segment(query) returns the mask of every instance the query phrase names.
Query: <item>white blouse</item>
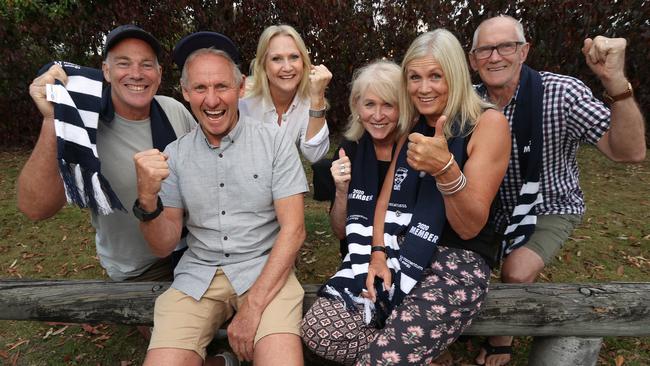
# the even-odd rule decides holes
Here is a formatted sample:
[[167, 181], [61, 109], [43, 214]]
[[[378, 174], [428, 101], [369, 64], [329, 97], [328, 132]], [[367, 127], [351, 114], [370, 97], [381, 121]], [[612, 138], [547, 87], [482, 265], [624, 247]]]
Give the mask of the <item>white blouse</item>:
[[[318, 133], [309, 140], [305, 141], [309, 120], [310, 99], [306, 98], [300, 98], [296, 96], [293, 101], [287, 112], [282, 115], [282, 122], [279, 128], [294, 141], [304, 157], [310, 162], [313, 163], [324, 157], [328, 151], [329, 147], [329, 130], [326, 121]], [[278, 119], [278, 115], [273, 104], [267, 102], [260, 96], [248, 97], [239, 100], [239, 110], [242, 115], [246, 115], [263, 122], [277, 124]]]

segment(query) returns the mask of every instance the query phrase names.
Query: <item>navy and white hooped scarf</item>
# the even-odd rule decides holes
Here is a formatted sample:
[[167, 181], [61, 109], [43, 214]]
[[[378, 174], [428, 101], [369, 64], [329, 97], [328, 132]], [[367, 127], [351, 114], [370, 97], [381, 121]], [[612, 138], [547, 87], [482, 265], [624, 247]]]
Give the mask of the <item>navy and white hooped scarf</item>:
[[512, 130], [517, 142], [520, 173], [524, 183], [521, 188], [517, 199], [517, 203], [512, 213], [509, 224], [504, 233], [505, 238], [502, 244], [502, 252], [506, 255], [525, 244], [534, 232], [537, 220], [537, 216], [535, 212], [535, 206], [543, 202], [543, 197], [540, 191], [540, 180], [542, 161], [543, 137], [542, 129], [543, 115], [543, 86], [540, 74], [524, 64], [521, 71], [519, 89], [516, 100], [516, 106], [512, 123]]
[[[376, 187], [376, 159], [371, 139], [369, 137], [360, 141], [353, 167], [348, 197], [348, 214], [346, 222], [346, 234], [349, 252], [337, 273], [321, 288], [320, 295], [328, 297], [341, 298], [350, 310], [356, 310], [355, 304], [362, 304], [364, 308], [364, 321], [370, 323], [373, 311], [377, 311], [378, 326], [382, 326], [385, 319], [419, 281], [423, 270], [429, 266], [446, 221], [445, 211], [443, 199], [436, 186], [434, 178], [426, 173], [422, 178], [419, 172], [412, 169], [406, 161], [407, 144], [398, 153], [392, 185], [392, 190], [384, 225], [384, 241], [387, 252], [387, 264], [392, 274], [393, 287], [386, 292], [380, 279], [375, 282], [378, 300], [374, 304], [360, 295], [365, 285], [371, 253], [374, 213], [378, 194]], [[451, 138], [447, 144], [458, 162], [464, 161], [464, 138]], [[422, 119], [411, 132], [419, 132], [429, 136], [433, 136], [433, 131]]]
[[[57, 138], [57, 156], [61, 176], [63, 181], [68, 202], [83, 208], [88, 207], [96, 214], [109, 214], [116, 210], [126, 211], [116, 194], [112, 190], [109, 182], [101, 173], [101, 165], [98, 157], [96, 145], [97, 130], [99, 118], [109, 122], [114, 119], [110, 85], [102, 90], [103, 75], [101, 70], [85, 67], [62, 61], [56, 61], [43, 66], [39, 71], [39, 75], [45, 72], [55, 63], [61, 66], [69, 77], [65, 86], [59, 81], [46, 86], [47, 100], [54, 104], [55, 131]], [[153, 146], [162, 151], [168, 143], [176, 139], [175, 133], [159, 103], [153, 98], [151, 105], [150, 116], [153, 142]]]
[[[46, 85], [47, 100], [54, 104], [55, 131], [57, 138], [57, 157], [61, 176], [64, 183], [67, 200], [81, 207], [88, 207], [96, 213], [103, 214], [110, 214], [114, 209], [125, 210], [118, 197], [112, 190], [109, 183], [100, 171], [100, 164], [97, 153], [96, 140], [98, 122], [101, 109], [102, 87], [103, 76], [101, 70], [79, 66], [72, 63], [57, 61], [69, 77], [65, 85], [58, 80], [53, 84]], [[42, 71], [46, 71], [53, 63], [43, 66]]]

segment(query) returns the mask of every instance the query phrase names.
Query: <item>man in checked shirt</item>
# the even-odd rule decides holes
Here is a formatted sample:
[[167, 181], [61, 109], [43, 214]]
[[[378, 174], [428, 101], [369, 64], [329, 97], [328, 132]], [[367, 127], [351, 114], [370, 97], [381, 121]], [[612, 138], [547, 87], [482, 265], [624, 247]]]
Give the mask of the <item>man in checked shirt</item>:
[[[526, 217], [536, 217], [538, 222], [532, 224], [534, 229], [522, 246], [514, 247], [504, 259], [501, 272], [502, 281], [508, 283], [533, 283], [546, 265], [550, 263], [565, 241], [580, 222], [586, 206], [579, 184], [576, 155], [579, 144], [585, 142], [594, 145], [608, 158], [617, 162], [639, 162], [645, 160], [646, 148], [643, 117], [633, 95], [631, 86], [624, 74], [626, 40], [622, 38], [609, 38], [598, 36], [593, 39], [587, 38], [582, 49], [587, 64], [600, 80], [605, 90], [603, 98], [607, 105], [594, 97], [590, 89], [579, 80], [568, 76], [545, 72], [538, 72], [541, 82], [541, 116], [537, 117], [541, 124], [542, 149], [538, 185], [542, 200], [533, 205], [533, 209], [526, 213]], [[519, 96], [526, 93], [521, 83], [523, 72], [538, 73], [524, 66], [530, 46], [526, 41], [521, 23], [510, 16], [498, 16], [483, 21], [475, 31], [469, 58], [472, 68], [479, 73], [482, 83], [479, 88], [484, 97], [503, 111], [513, 130], [511, 161], [498, 195], [495, 216], [497, 230], [505, 231], [512, 222], [511, 218], [521, 189], [526, 179], [517, 143], [522, 147], [522, 155], [530, 151], [523, 147], [528, 141], [516, 141], [514, 122], [516, 109], [521, 105]], [[481, 365], [505, 365], [510, 361], [512, 337], [497, 336], [488, 338], [475, 361]], [[521, 224], [530, 225], [530, 221], [523, 220]]]

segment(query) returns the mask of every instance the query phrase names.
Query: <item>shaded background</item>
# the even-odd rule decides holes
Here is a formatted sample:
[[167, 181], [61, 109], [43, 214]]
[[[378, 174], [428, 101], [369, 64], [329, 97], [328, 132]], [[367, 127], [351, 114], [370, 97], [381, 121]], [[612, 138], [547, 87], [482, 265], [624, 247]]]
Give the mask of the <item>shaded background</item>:
[[531, 48], [527, 62], [533, 68], [576, 76], [587, 83], [599, 97], [603, 89], [586, 64], [580, 50], [585, 37], [599, 35], [627, 38], [628, 43], [626, 72], [645, 117], [650, 115], [650, 93], [645, 86], [650, 84], [650, 0], [625, 0], [588, 4], [574, 0], [542, 1], [471, 1], [459, 6], [457, 1], [353, 0], [292, 0], [184, 1], [169, 0], [151, 1], [86, 1], [0, 0], [0, 146], [31, 146], [39, 133], [41, 119], [28, 94], [28, 87], [39, 67], [52, 60], [64, 60], [98, 68], [101, 64], [101, 49], [106, 33], [119, 24], [134, 23], [155, 35], [161, 42], [165, 53], [160, 61], [164, 72], [160, 93], [182, 100], [178, 86], [179, 72], [172, 64], [170, 54], [175, 42], [192, 31], [213, 30], [229, 35], [240, 48], [243, 58], [242, 71], [247, 72], [249, 63], [254, 56], [259, 35], [267, 25], [284, 23], [292, 25], [301, 33], [311, 53], [313, 63], [324, 63], [335, 75], [326, 94], [333, 108], [328, 114], [328, 122], [333, 133], [338, 134], [347, 120], [348, 84], [354, 69], [376, 58], [386, 57], [399, 63], [410, 42], [424, 30], [444, 27], [454, 32], [468, 51], [475, 27], [486, 17], [499, 14], [508, 14], [522, 20]]

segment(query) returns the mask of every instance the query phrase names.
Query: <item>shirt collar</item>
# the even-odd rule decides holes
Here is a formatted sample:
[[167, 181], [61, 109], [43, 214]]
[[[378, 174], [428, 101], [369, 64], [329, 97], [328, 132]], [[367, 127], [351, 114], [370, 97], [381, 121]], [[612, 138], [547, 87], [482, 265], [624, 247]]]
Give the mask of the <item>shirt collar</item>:
[[[264, 112], [264, 114], [269, 113], [275, 113], [277, 114], [275, 107], [271, 99], [269, 95], [269, 98], [262, 97], [262, 109]], [[300, 101], [300, 98], [299, 98], [297, 93], [296, 93], [286, 113], [284, 114], [288, 115], [292, 112], [297, 108]]]
[[234, 144], [236, 140], [239, 140], [239, 137], [242, 135], [243, 125], [245, 122], [242, 121], [242, 117], [238, 110], [238, 120], [234, 128], [225, 136], [221, 140], [219, 146], [212, 145], [207, 138], [201, 126], [199, 125], [198, 132], [206, 144], [210, 149], [219, 149], [223, 150], [232, 144]]
[[[486, 101], [490, 102], [488, 91], [486, 86], [482, 83], [479, 84], [475, 86], [476, 90], [480, 97]], [[511, 106], [509, 105], [515, 104], [518, 94], [520, 88], [520, 84], [518, 84], [515, 92], [511, 99], [506, 105], [506, 107]]]

